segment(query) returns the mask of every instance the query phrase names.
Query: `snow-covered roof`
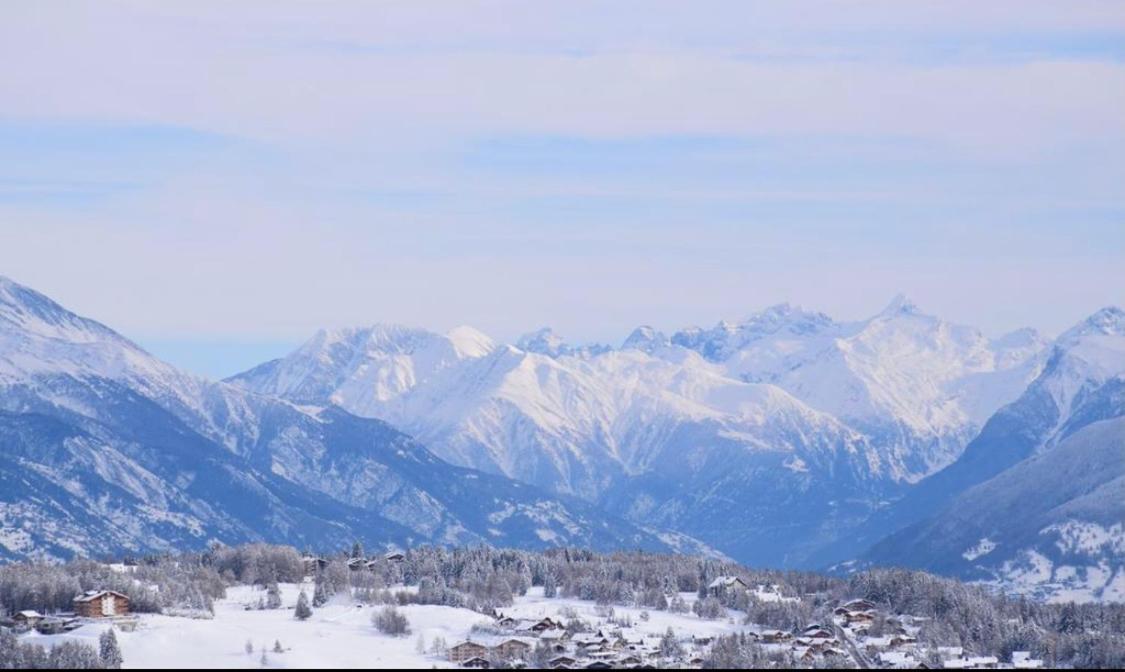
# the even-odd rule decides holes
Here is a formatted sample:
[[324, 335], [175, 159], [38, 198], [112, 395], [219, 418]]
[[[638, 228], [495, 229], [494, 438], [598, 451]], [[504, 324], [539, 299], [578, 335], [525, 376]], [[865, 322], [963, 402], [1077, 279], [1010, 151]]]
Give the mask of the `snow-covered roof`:
[[102, 591], [92, 590], [86, 592], [82, 595], [75, 598], [74, 602], [88, 602], [106, 595], [112, 595], [126, 599], [128, 599], [126, 595], [115, 591], [101, 590]]
[[536, 638], [508, 636], [491, 636], [483, 637], [473, 642], [491, 648], [510, 643], [514, 643], [530, 647], [534, 647], [536, 642]]
[[728, 587], [736, 585], [747, 585], [740, 578], [732, 576], [720, 576], [715, 579], [709, 584], [709, 588]]
[[883, 652], [879, 654], [879, 659], [882, 663], [897, 667], [903, 666], [913, 666], [918, 663], [911, 654], [904, 652]]

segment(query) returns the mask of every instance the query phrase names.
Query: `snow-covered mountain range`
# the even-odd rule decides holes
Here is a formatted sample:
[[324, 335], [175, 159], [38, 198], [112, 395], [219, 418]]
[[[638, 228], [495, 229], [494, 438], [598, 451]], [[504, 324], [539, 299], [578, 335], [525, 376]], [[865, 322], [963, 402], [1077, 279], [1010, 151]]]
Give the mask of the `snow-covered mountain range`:
[[1045, 365], [1047, 341], [1028, 329], [993, 340], [978, 331], [927, 315], [899, 296], [884, 310], [867, 320], [845, 323], [788, 305], [774, 306], [739, 323], [723, 322], [711, 329], [687, 328], [668, 336], [652, 327], [638, 327], [619, 348], [572, 346], [546, 328], [506, 346], [464, 326], [445, 335], [390, 325], [321, 332], [290, 355], [231, 378], [234, 385], [299, 403], [334, 404], [360, 416], [379, 418], [415, 436], [444, 459], [585, 498], [614, 513], [693, 534], [740, 559], [756, 563], [800, 564], [918, 481], [955, 461], [991, 414], [1019, 396]]
[[[81, 553], [99, 544], [132, 550], [261, 537], [314, 545], [358, 537], [374, 543], [483, 542], [530, 547], [565, 543], [718, 552], [761, 566], [849, 568], [869, 563], [915, 565], [995, 582], [1026, 580], [1026, 558], [1040, 558], [1083, 575], [1120, 567], [1121, 544], [1111, 540], [1083, 557], [1048, 553], [1051, 539], [1117, 539], [1119, 508], [1091, 504], [1120, 486], [1121, 468], [1105, 438], [1118, 438], [1125, 409], [1125, 313], [1113, 307], [1100, 311], [1052, 341], [1026, 329], [996, 338], [927, 314], [901, 296], [870, 319], [848, 322], [783, 304], [740, 321], [671, 332], [640, 326], [619, 347], [571, 345], [549, 329], [536, 330], [509, 346], [466, 326], [444, 334], [387, 324], [320, 332], [292, 353], [216, 384], [163, 363], [101, 324], [76, 316], [28, 288], [0, 279], [0, 484], [0, 555]], [[1031, 497], [1037, 488], [1052, 493], [1017, 526], [1004, 527], [1014, 497]], [[1094, 598], [1118, 590], [1104, 583], [1086, 590]], [[1073, 475], [1064, 488], [1050, 476], [1065, 468]], [[988, 505], [1001, 514], [974, 517], [967, 513]], [[1074, 471], [1097, 463], [1097, 474]]]
[[949, 464], [995, 409], [1016, 398], [1042, 367], [1046, 342], [1029, 329], [992, 341], [978, 331], [925, 315], [900, 296], [881, 314], [860, 323], [842, 323], [786, 305], [773, 307], [737, 325], [724, 322], [709, 330], [690, 328], [667, 337], [650, 327], [639, 327], [620, 348], [574, 348], [546, 329], [520, 339], [515, 346], [499, 344], [469, 327], [443, 334], [387, 325], [320, 333], [292, 354], [235, 377], [229, 382], [263, 393], [314, 403], [333, 403], [360, 415], [380, 418], [411, 432], [449, 460], [590, 496], [602, 490], [609, 472], [639, 473], [648, 469], [660, 442], [638, 429], [655, 421], [660, 424], [713, 420], [749, 443], [781, 445], [776, 435], [800, 425], [806, 435], [828, 433], [847, 438], [864, 457], [865, 469], [876, 477], [911, 483]]
[[1043, 372], [1016, 401], [997, 412], [956, 463], [921, 483], [893, 506], [873, 517], [856, 536], [874, 540], [889, 534], [862, 556], [867, 564], [905, 564], [992, 581], [1014, 590], [1085, 599], [1125, 599], [1125, 433], [1125, 311], [1107, 307], [1066, 332], [1053, 345]]
[[104, 325], [75, 315], [35, 291], [0, 277], [0, 509], [0, 558], [154, 551], [203, 544], [215, 538], [226, 542], [266, 539], [313, 546], [338, 545], [361, 539], [376, 544], [483, 542], [531, 547], [571, 544], [613, 548], [623, 545], [663, 550], [707, 550], [683, 536], [649, 532], [572, 498], [560, 499], [504, 477], [458, 467], [443, 462], [410, 437], [378, 420], [357, 417], [335, 407], [300, 406], [187, 374], [159, 360]]

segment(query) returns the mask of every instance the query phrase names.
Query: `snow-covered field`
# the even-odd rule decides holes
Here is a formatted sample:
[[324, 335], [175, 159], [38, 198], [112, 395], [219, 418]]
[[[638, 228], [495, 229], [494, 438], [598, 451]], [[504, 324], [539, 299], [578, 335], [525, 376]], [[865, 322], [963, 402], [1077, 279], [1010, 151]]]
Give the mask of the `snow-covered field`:
[[[491, 622], [483, 615], [464, 609], [436, 606], [407, 606], [398, 608], [409, 620], [412, 631], [408, 637], [394, 638], [379, 633], [371, 623], [372, 614], [381, 606], [358, 606], [340, 598], [314, 611], [313, 616], [304, 623], [295, 619], [292, 613], [301, 587], [296, 584], [280, 584], [284, 608], [276, 610], [245, 610], [245, 605], [257, 605], [265, 590], [244, 586], [228, 589], [227, 598], [215, 603], [215, 618], [206, 620], [142, 614], [135, 632], [116, 632], [128, 668], [261, 668], [264, 648], [267, 666], [277, 668], [425, 668], [453, 666], [443, 657], [417, 652], [418, 635], [422, 636], [428, 651], [435, 637], [441, 637], [451, 646], [467, 638], [474, 624]], [[657, 636], [671, 626], [679, 636], [712, 635], [738, 630], [730, 620], [709, 621], [693, 616], [651, 610], [648, 622], [641, 620], [642, 609], [615, 607], [616, 618], [630, 617], [637, 629]], [[594, 603], [560, 598], [544, 599], [541, 588], [536, 588], [503, 612], [514, 617], [558, 616], [560, 610], [572, 610], [581, 618], [595, 624], [599, 619]], [[76, 639], [97, 646], [97, 639], [107, 625], [87, 625], [68, 634], [46, 636], [31, 632], [20, 640], [49, 646], [64, 639]], [[280, 642], [285, 653], [274, 653], [275, 642]], [[254, 653], [246, 653], [246, 642], [253, 643]], [[312, 584], [303, 587], [311, 596]]]

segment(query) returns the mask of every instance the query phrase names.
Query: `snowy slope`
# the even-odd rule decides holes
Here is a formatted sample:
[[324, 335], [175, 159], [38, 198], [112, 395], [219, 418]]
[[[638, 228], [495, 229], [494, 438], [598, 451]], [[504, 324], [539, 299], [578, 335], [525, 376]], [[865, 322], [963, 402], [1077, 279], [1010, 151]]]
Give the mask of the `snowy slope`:
[[1024, 330], [993, 341], [974, 328], [952, 324], [924, 313], [901, 295], [875, 317], [856, 323], [837, 323], [821, 313], [811, 313], [785, 304], [768, 309], [740, 324], [722, 323], [710, 331], [688, 330], [674, 335], [671, 342], [696, 350], [712, 361], [722, 364], [731, 377], [776, 384], [812, 407], [825, 412], [869, 436], [896, 469], [899, 478], [913, 482], [951, 463], [994, 411], [1017, 397], [1040, 370], [1045, 342], [1031, 330]]
[[[150, 614], [138, 615], [139, 623], [133, 631], [114, 631], [123, 655], [125, 669], [262, 669], [263, 652], [267, 667], [285, 669], [458, 669], [447, 656], [429, 651], [436, 637], [450, 646], [468, 640], [480, 641], [488, 637], [472, 627], [494, 625], [493, 619], [468, 609], [433, 605], [407, 605], [397, 608], [410, 624], [411, 636], [394, 637], [377, 632], [371, 622], [381, 606], [360, 605], [340, 595], [316, 610], [306, 622], [293, 618], [293, 609], [301, 591], [312, 595], [312, 581], [301, 584], [280, 583], [282, 608], [274, 610], [245, 609], [262, 599], [265, 591], [259, 587], [237, 586], [228, 589], [226, 598], [216, 601], [214, 619], [192, 619]], [[615, 605], [615, 618], [636, 624], [629, 631], [647, 639], [658, 640], [670, 628], [685, 642], [697, 637], [709, 639], [747, 629], [735, 611], [730, 619], [705, 620], [695, 615]], [[605, 623], [605, 610], [593, 602], [569, 598], [543, 598], [541, 587], [535, 587], [503, 612], [518, 619], [577, 618], [592, 625]], [[79, 641], [96, 647], [107, 624], [91, 623], [64, 635], [41, 635], [34, 632], [21, 636], [20, 641], [49, 647], [64, 641]], [[680, 594], [689, 606], [697, 599], [692, 592]], [[426, 644], [423, 651], [416, 649], [419, 638]], [[275, 642], [280, 643], [284, 652], [274, 653]], [[251, 642], [253, 653], [246, 653], [246, 643]]]
[[[200, 545], [212, 538], [233, 541], [266, 539], [304, 545], [339, 545], [359, 537], [372, 543], [487, 542], [534, 548], [569, 543], [605, 548], [624, 545], [661, 549], [699, 550], [690, 539], [677, 538], [674, 545], [579, 501], [546, 496], [508, 479], [448, 465], [409, 437], [378, 420], [356, 417], [338, 409], [303, 406], [190, 376], [158, 360], [103, 325], [75, 315], [40, 294], [0, 278], [0, 436], [5, 437], [0, 476], [0, 557], [153, 550]], [[468, 333], [458, 345], [468, 349], [489, 347]], [[435, 352], [431, 367], [440, 369], [442, 357], [464, 354]]]
[[1046, 451], [1025, 460], [961, 494], [936, 516], [891, 536], [873, 548], [869, 556], [880, 563], [905, 564], [932, 571], [994, 582], [1008, 589], [1062, 599], [1121, 601], [1125, 594], [1125, 416], [1088, 424]]
[[[229, 382], [263, 394], [280, 395], [297, 403], [335, 404], [357, 415], [378, 418], [411, 433], [448, 461], [506, 475], [602, 504], [614, 513], [724, 544], [719, 550], [763, 562], [793, 559], [791, 546], [825, 535], [824, 523], [847, 509], [847, 518], [864, 513], [895, 489], [900, 466], [889, 464], [864, 436], [829, 415], [813, 409], [777, 386], [732, 378], [724, 367], [689, 349], [662, 343], [647, 351], [633, 348], [601, 352], [571, 348], [542, 331], [522, 343], [535, 351], [497, 344], [465, 328], [444, 336], [406, 328], [382, 325], [332, 334], [319, 334], [291, 355], [248, 371]], [[757, 524], [734, 536], [719, 521], [751, 507], [753, 519], [776, 521], [792, 496], [803, 493], [805, 505], [790, 524], [796, 535], [778, 535], [773, 524]], [[731, 490], [721, 497], [714, 486], [721, 482]]]
[[[891, 507], [874, 516], [850, 537], [851, 545], [830, 550], [823, 558], [827, 562], [843, 559], [867, 546], [876, 544], [866, 557], [876, 563], [889, 561], [891, 554], [886, 544], [877, 544], [885, 536], [932, 519], [970, 488], [1002, 476], [1036, 455], [1047, 455], [1088, 426], [1125, 416], [1125, 311], [1106, 307], [1062, 335], [1051, 348], [1050, 355], [1042, 373], [1017, 400], [997, 412], [954, 464], [921, 482]], [[918, 552], [910, 564], [929, 562], [930, 558], [925, 552]], [[906, 562], [904, 558], [896, 556], [895, 562]], [[1052, 492], [1044, 491], [1043, 496], [1052, 496]]]
[[[748, 449], [792, 452], [810, 449], [811, 444], [784, 439], [798, 428], [806, 435], [831, 435], [863, 447], [861, 438], [828, 416], [809, 408], [775, 386], [746, 383], [726, 376], [722, 368], [687, 350], [677, 349], [657, 357], [635, 350], [609, 351], [594, 356], [532, 353], [513, 346], [497, 345], [476, 334], [471, 342], [485, 345], [471, 349], [458, 346], [467, 329], [443, 336], [400, 327], [382, 326], [349, 331], [347, 340], [319, 335], [287, 357], [252, 370], [231, 380], [236, 385], [306, 403], [336, 404], [358, 415], [380, 418], [415, 435], [447, 460], [494, 471], [559, 490], [597, 496], [614, 475], [643, 472], [662, 448], [659, 427], [714, 422], [724, 433], [741, 436]], [[882, 469], [873, 455], [871, 469]], [[805, 458], [819, 459], [814, 448]]]
[[[381, 419], [416, 436], [447, 461], [509, 476], [596, 502], [619, 514], [700, 536], [743, 559], [798, 562], [802, 551], [845, 531], [907, 485], [954, 461], [994, 410], [1016, 398], [1043, 367], [1044, 340], [1028, 329], [992, 341], [974, 329], [927, 316], [901, 297], [872, 319], [841, 324], [824, 315], [781, 304], [739, 323], [723, 322], [712, 329], [689, 328], [668, 336], [649, 326], [636, 328], [620, 349], [574, 347], [547, 328], [527, 335], [513, 345], [500, 344], [466, 327], [446, 335], [388, 325], [319, 334], [293, 353], [230, 379], [236, 386], [302, 403], [337, 405], [357, 415]], [[777, 516], [795, 516], [788, 535]], [[732, 526], [730, 516], [758, 522]]]

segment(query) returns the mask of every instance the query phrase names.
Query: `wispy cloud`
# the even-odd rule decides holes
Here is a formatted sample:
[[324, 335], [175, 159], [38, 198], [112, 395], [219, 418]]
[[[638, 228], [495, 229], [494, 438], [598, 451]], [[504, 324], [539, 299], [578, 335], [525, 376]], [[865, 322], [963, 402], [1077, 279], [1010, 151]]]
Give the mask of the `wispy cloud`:
[[460, 2], [10, 3], [0, 9], [0, 267], [115, 324], [171, 341], [181, 337], [290, 340], [322, 325], [392, 320], [442, 327], [466, 321], [508, 336], [526, 325], [551, 323], [578, 337], [610, 338], [633, 322], [711, 320], [789, 298], [847, 316], [873, 310], [899, 289], [952, 316], [998, 330], [1026, 322], [1055, 330], [1101, 303], [1125, 303], [1125, 195], [1125, 10], [1108, 2], [885, 2], [862, 3]]

